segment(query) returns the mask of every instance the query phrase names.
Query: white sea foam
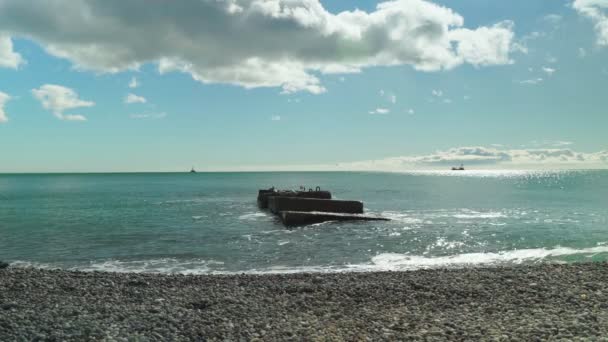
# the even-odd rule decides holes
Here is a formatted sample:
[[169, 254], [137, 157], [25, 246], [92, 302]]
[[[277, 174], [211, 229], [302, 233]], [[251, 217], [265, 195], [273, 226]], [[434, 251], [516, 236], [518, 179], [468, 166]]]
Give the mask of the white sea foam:
[[[66, 269], [85, 271], [99, 271], [123, 273], [201, 274], [267, 274], [314, 273], [366, 272], [379, 271], [406, 271], [429, 268], [488, 266], [516, 264], [540, 261], [544, 259], [575, 255], [587, 257], [602, 253], [608, 253], [608, 245], [604, 244], [594, 247], [579, 249], [565, 247], [526, 249], [486, 253], [468, 253], [434, 257], [393, 253], [384, 253], [373, 256], [369, 263], [338, 265], [316, 266], [292, 266], [278, 265], [266, 268], [237, 271], [227, 271], [223, 262], [208, 260], [180, 260], [172, 258], [168, 258], [139, 261], [125, 261], [113, 260], [98, 262], [72, 267]], [[66, 268], [58, 264], [51, 264], [16, 261], [10, 265], [14, 267], [32, 267], [44, 269]]]
[[249, 213], [239, 216], [239, 220], [256, 220], [263, 217], [269, 217], [269, 215], [263, 212], [255, 212], [253, 213]]
[[223, 262], [208, 260], [202, 260], [198, 259], [190, 260], [180, 260], [172, 258], [163, 258], [159, 259], [155, 259], [139, 261], [128, 261], [112, 260], [94, 263], [85, 266], [73, 267], [74, 270], [89, 271], [102, 271], [122, 273], [159, 273], [168, 274], [172, 273], [189, 274], [206, 274], [210, 272], [213, 266], [217, 267], [223, 265]]
[[386, 217], [387, 218], [393, 221], [404, 222], [402, 223], [413, 224], [419, 224], [423, 223], [423, 220], [419, 218], [413, 217], [412, 218], [411, 214], [391, 211], [383, 211], [380, 216]]
[[589, 248], [577, 249], [566, 247], [558, 247], [551, 249], [540, 248], [536, 249], [525, 249], [499, 252], [495, 253], [469, 253], [437, 257], [411, 256], [406, 254], [388, 253], [380, 254], [372, 258], [372, 263], [380, 270], [404, 270], [435, 267], [440, 267], [478, 265], [519, 264], [528, 261], [536, 261], [547, 258], [574, 255], [586, 255], [602, 253], [608, 253], [608, 246], [598, 246]]
[[460, 213], [453, 215], [455, 218], [464, 219], [474, 219], [495, 218], [503, 218], [507, 216], [500, 212], [482, 212], [468, 211], [464, 213]]

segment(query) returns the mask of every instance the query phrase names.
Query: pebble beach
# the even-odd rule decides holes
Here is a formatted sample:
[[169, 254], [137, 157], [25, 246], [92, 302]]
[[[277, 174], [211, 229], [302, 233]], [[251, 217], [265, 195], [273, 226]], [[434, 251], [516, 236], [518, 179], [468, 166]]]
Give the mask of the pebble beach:
[[563, 265], [547, 264], [532, 266], [423, 270], [403, 272], [260, 275], [174, 275], [64, 271], [9, 267], [0, 270], [0, 341], [75, 341], [90, 340], [113, 341], [167, 341], [172, 340], [246, 341], [253, 340], [276, 341], [342, 340], [357, 341], [395, 340], [434, 341], [496, 340], [608, 340], [608, 262]]

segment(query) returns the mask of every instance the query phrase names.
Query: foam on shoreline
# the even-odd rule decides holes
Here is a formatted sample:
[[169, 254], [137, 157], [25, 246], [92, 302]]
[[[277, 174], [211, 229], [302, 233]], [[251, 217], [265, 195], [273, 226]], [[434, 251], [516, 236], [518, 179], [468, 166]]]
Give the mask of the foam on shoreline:
[[367, 272], [388, 271], [409, 271], [421, 269], [440, 268], [483, 267], [529, 264], [545, 262], [560, 262], [562, 257], [576, 256], [580, 258], [591, 258], [599, 254], [608, 253], [608, 245], [598, 244], [599, 246], [579, 249], [558, 246], [551, 249], [542, 248], [483, 253], [467, 253], [433, 257], [425, 256], [394, 253], [382, 253], [372, 257], [369, 262], [358, 264], [301, 266], [275, 265], [270, 267], [241, 270], [229, 270], [223, 261], [195, 259], [183, 260], [172, 258], [164, 258], [132, 261], [114, 260], [95, 261], [80, 265], [64, 265], [60, 263], [42, 263], [22, 261], [11, 262], [11, 266], [19, 268], [60, 269], [89, 272], [94, 271], [122, 273], [184, 274], [202, 275], [207, 274], [275, 274], [320, 273]]

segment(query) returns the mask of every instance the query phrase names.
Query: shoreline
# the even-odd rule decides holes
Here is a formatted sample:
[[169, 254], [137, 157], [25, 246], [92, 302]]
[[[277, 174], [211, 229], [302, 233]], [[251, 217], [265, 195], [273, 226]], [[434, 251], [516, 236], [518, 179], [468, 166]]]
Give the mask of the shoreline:
[[250, 275], [173, 275], [134, 273], [87, 272], [10, 267], [0, 270], [0, 340], [104, 340], [126, 340], [130, 337], [151, 340], [319, 340], [376, 340], [399, 339], [405, 340], [554, 339], [571, 339], [577, 337], [599, 339], [608, 335], [608, 262], [451, 269], [433, 269], [398, 272], [310, 273]]

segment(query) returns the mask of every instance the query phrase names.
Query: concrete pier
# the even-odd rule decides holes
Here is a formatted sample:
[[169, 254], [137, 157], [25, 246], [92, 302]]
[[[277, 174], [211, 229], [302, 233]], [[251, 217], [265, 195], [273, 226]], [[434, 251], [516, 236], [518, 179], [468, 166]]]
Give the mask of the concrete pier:
[[259, 190], [257, 201], [258, 205], [261, 209], [268, 209], [273, 213], [279, 216], [285, 226], [299, 226], [330, 221], [389, 221], [389, 219], [370, 215], [364, 215], [363, 203], [358, 201], [332, 200], [332, 194], [328, 191], [323, 191], [319, 187], [305, 191], [305, 187], [300, 187], [301, 191], [283, 190], [276, 190], [273, 186], [272, 188]]
[[258, 206], [262, 209], [268, 208], [268, 199], [271, 197], [288, 197], [307, 198], [328, 199], [332, 198], [331, 192], [322, 190], [300, 191], [279, 191], [271, 189], [259, 190], [257, 201], [258, 201]]
[[346, 214], [337, 213], [317, 212], [286, 211], [285, 211], [282, 211], [279, 215], [284, 225], [289, 227], [306, 225], [331, 221], [387, 221], [390, 219], [368, 215]]
[[275, 197], [268, 197], [268, 207], [273, 213], [277, 214], [283, 211], [318, 212], [328, 212], [354, 214], [363, 214], [363, 203], [359, 201], [350, 201], [321, 199], [305, 198], [289, 197]]

